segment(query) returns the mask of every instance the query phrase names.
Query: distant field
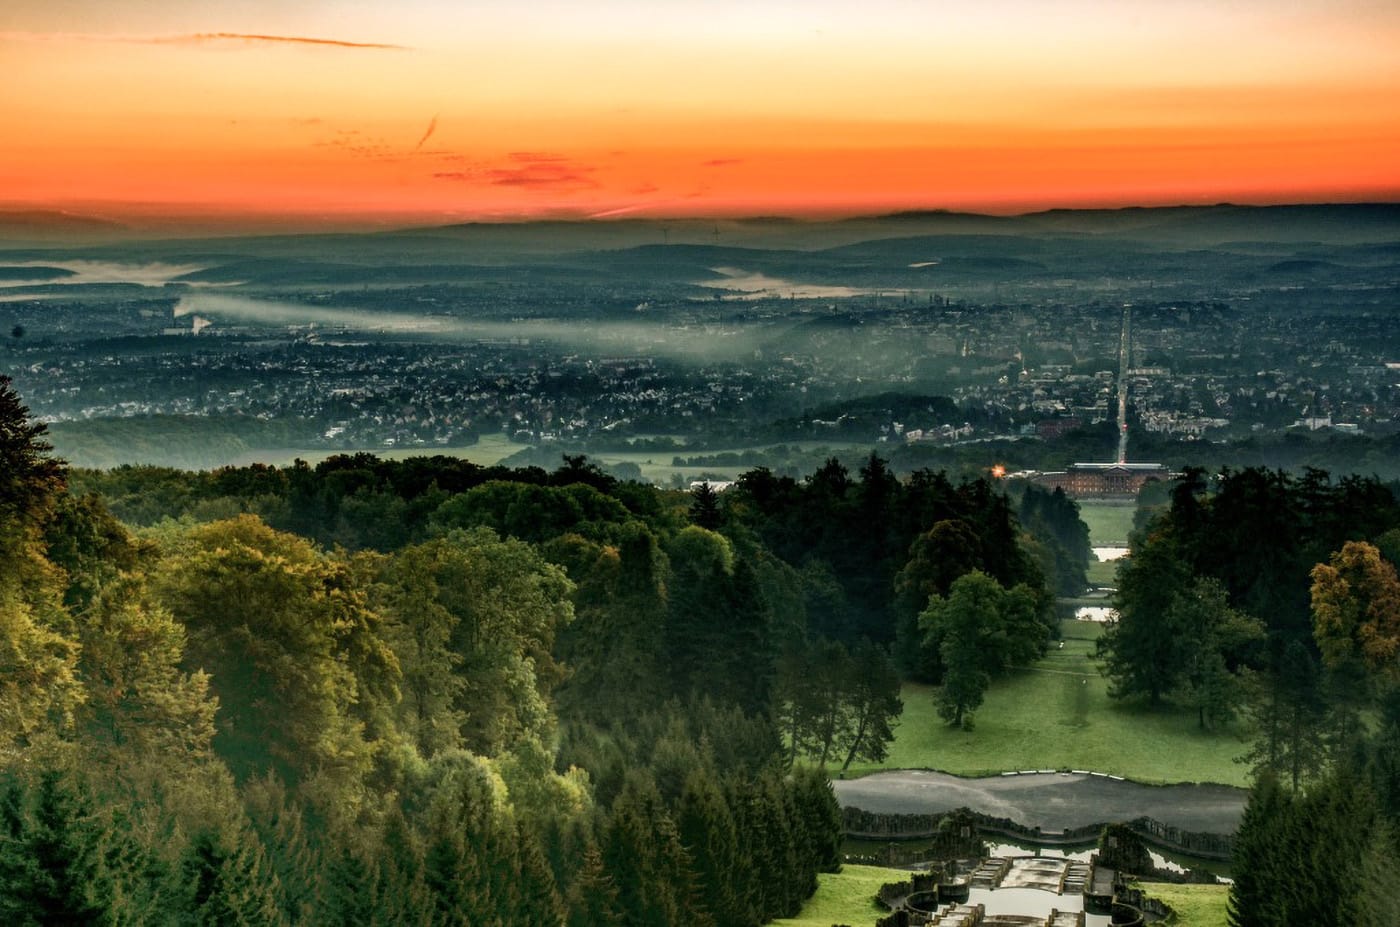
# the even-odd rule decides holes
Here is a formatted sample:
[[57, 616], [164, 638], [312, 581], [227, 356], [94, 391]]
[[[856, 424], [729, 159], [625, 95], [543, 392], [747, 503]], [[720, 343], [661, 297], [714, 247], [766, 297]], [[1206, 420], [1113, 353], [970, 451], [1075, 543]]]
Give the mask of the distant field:
[[[676, 473], [686, 478], [694, 478], [706, 473], [732, 480], [754, 468], [756, 464], [728, 466], [696, 465], [672, 466], [673, 457], [696, 457], [726, 454], [762, 453], [773, 444], [758, 445], [708, 450], [614, 452], [604, 451], [588, 455], [606, 464], [633, 463], [639, 466], [645, 479], [666, 486]], [[825, 452], [840, 456], [849, 465], [848, 455], [867, 456], [874, 445], [857, 442], [786, 442], [784, 446], [794, 453]]]
[[[256, 462], [285, 467], [298, 457], [314, 464], [334, 454], [349, 454], [362, 450], [382, 458], [397, 460], [415, 456], [442, 455], [463, 458], [484, 466], [495, 465], [530, 446], [510, 440], [501, 434], [484, 435], [477, 444], [460, 447], [425, 446], [404, 448], [369, 448], [354, 450], [303, 449], [283, 448], [243, 452], [228, 462], [237, 466]], [[703, 451], [671, 450], [637, 451], [585, 451], [589, 459], [605, 465], [632, 463], [640, 467], [644, 480], [663, 486], [670, 485], [674, 475], [689, 479], [705, 474], [731, 480], [752, 469], [755, 465], [718, 466], [704, 465], [672, 466], [674, 456], [696, 456], [729, 453], [761, 452], [771, 444]], [[827, 451], [844, 456], [852, 453], [869, 454], [869, 444], [834, 442], [789, 442], [786, 447], [808, 451]]]
[[1141, 887], [1152, 897], [1159, 899], [1171, 907], [1176, 913], [1175, 919], [1167, 922], [1175, 927], [1227, 927], [1228, 885], [1182, 885], [1167, 883], [1142, 883]]
[[265, 449], [248, 452], [228, 462], [232, 465], [239, 466], [255, 463], [263, 463], [275, 466], [288, 466], [298, 457], [313, 465], [329, 457], [340, 454], [370, 453], [383, 459], [400, 460], [411, 457], [439, 455], [466, 459], [482, 466], [492, 466], [527, 447], [498, 433], [482, 436], [476, 444], [459, 447], [444, 447], [433, 445], [399, 448], [327, 449], [301, 449], [287, 448]]
[[1127, 546], [1129, 534], [1132, 528], [1136, 507], [1134, 503], [1109, 502], [1101, 500], [1079, 500], [1080, 516], [1088, 527], [1092, 546]]
[[954, 731], [937, 715], [932, 687], [908, 683], [903, 688], [904, 711], [886, 764], [853, 766], [847, 775], [857, 776], [883, 769], [929, 768], [969, 776], [1021, 769], [1070, 768], [1104, 772], [1146, 783], [1209, 782], [1237, 786], [1247, 785], [1246, 769], [1232, 760], [1246, 751], [1244, 743], [1233, 733], [1201, 733], [1191, 712], [1165, 708], [1157, 711], [1112, 702], [1107, 695], [1107, 683], [1092, 658], [1093, 641], [1103, 629], [1094, 623], [1067, 621], [1063, 624], [1064, 649], [1055, 648], [1034, 667], [993, 683], [975, 717], [974, 731]]
[[835, 923], [854, 927], [871, 927], [878, 918], [888, 913], [873, 900], [876, 892], [885, 883], [907, 880], [910, 875], [907, 871], [849, 864], [842, 867], [840, 874], [818, 874], [819, 885], [817, 891], [804, 905], [797, 917], [789, 919], [779, 919], [770, 923], [787, 927], [832, 927]]

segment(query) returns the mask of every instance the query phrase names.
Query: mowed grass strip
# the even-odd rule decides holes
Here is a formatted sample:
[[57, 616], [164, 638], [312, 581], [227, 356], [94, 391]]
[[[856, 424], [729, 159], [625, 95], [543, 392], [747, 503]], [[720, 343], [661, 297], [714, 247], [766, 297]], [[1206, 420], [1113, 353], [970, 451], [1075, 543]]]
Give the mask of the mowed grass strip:
[[1239, 730], [1212, 732], [1199, 730], [1194, 712], [1166, 706], [1159, 709], [1109, 700], [1106, 681], [1093, 658], [1094, 640], [1103, 629], [1090, 622], [1064, 621], [1064, 648], [1053, 645], [1048, 655], [1034, 666], [994, 681], [976, 714], [972, 732], [951, 729], [936, 713], [934, 687], [908, 683], [902, 689], [904, 708], [885, 764], [852, 766], [846, 775], [851, 778], [886, 769], [935, 769], [963, 776], [978, 776], [1025, 769], [1080, 769], [1107, 773], [1150, 784], [1204, 782], [1247, 786], [1247, 768], [1233, 760], [1248, 750]]
[[1136, 506], [1133, 502], [1110, 502], [1102, 500], [1080, 499], [1079, 503], [1081, 519], [1089, 529], [1090, 542], [1092, 546], [1127, 546], [1129, 535], [1132, 529]]
[[869, 927], [888, 912], [874, 900], [877, 891], [884, 883], [904, 881], [910, 878], [910, 873], [902, 870], [846, 864], [842, 867], [842, 871], [834, 874], [818, 873], [818, 889], [795, 918], [774, 920], [773, 924], [788, 927], [831, 927], [835, 924], [844, 924], [853, 927]]
[[1229, 885], [1200, 885], [1161, 883], [1142, 883], [1141, 886], [1149, 896], [1161, 900], [1175, 911], [1175, 917], [1165, 923], [1175, 927], [1227, 927], [1227, 903]]
[[1089, 585], [1097, 587], [1116, 587], [1116, 570], [1121, 560], [1103, 561], [1092, 560], [1088, 565], [1086, 575]]

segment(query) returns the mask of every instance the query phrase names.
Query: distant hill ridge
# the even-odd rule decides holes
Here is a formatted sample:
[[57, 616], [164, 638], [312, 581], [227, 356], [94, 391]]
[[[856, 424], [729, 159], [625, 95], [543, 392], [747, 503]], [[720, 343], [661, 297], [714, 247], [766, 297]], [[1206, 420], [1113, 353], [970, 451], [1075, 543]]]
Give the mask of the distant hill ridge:
[[[1239, 242], [1295, 244], [1308, 243], [1389, 245], [1400, 242], [1400, 203], [1359, 203], [1244, 206], [1231, 204], [1100, 209], [1053, 209], [1008, 216], [939, 210], [908, 210], [879, 215], [826, 219], [779, 217], [713, 218], [550, 218], [537, 220], [458, 223], [356, 231], [338, 224], [308, 233], [238, 234], [234, 228], [214, 230], [216, 218], [182, 232], [178, 217], [164, 230], [147, 215], [129, 226], [113, 220], [58, 210], [0, 210], [0, 237], [12, 242], [35, 239], [49, 245], [68, 236], [75, 244], [111, 242], [114, 247], [148, 245], [161, 251], [216, 252], [222, 264], [244, 257], [308, 257], [313, 246], [318, 260], [357, 261], [362, 255], [416, 265], [488, 263], [540, 256], [639, 249], [692, 249], [689, 259], [699, 259], [704, 247], [718, 255], [729, 249], [818, 252], [889, 239], [938, 237], [973, 239], [1043, 239], [1131, 241], [1174, 247], [1214, 247]], [[306, 221], [299, 218], [287, 224], [305, 228]]]

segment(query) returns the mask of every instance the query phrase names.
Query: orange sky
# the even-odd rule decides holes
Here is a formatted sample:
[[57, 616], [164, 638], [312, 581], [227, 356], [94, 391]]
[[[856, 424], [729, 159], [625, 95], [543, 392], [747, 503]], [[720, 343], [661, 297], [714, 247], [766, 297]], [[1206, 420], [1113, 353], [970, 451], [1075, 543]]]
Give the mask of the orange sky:
[[1060, 0], [797, 2], [770, 0], [535, 2], [282, 3], [271, 0], [9, 0], [0, 10], [0, 57], [7, 79], [0, 101], [0, 202], [47, 206], [132, 202], [211, 211], [445, 217], [623, 214], [845, 213], [935, 207], [1007, 212], [1052, 206], [1400, 199], [1400, 5], [1378, 0], [1236, 0], [1230, 3]]

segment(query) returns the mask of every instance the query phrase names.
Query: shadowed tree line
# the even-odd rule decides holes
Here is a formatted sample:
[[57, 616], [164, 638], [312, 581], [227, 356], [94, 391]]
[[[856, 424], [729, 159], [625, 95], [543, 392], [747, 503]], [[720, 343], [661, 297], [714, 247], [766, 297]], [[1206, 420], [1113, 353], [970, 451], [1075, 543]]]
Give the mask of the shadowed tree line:
[[1192, 707], [1201, 727], [1226, 727], [1242, 717], [1250, 741], [1240, 761], [1250, 764], [1255, 780], [1237, 839], [1229, 918], [1233, 927], [1282, 927], [1286, 925], [1389, 925], [1400, 922], [1400, 865], [1400, 582], [1400, 505], [1390, 488], [1373, 479], [1350, 476], [1335, 480], [1317, 469], [1295, 477], [1279, 471], [1248, 469], [1211, 475], [1188, 469], [1162, 508], [1133, 537], [1131, 555], [1118, 570], [1118, 621], [1099, 641], [1114, 695], [1154, 703], [1170, 701]]

